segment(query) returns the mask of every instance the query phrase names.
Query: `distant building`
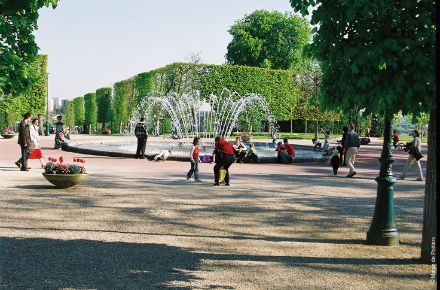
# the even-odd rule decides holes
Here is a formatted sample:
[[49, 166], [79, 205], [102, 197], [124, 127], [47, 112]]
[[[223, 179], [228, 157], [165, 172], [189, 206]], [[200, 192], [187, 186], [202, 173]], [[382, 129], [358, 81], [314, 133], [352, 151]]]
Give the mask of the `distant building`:
[[53, 112], [55, 107], [54, 108], [55, 101], [54, 103], [54, 99], [48, 99], [48, 111], [49, 113]]
[[66, 101], [66, 99], [56, 98], [54, 98], [53, 101], [54, 101], [54, 105], [53, 110], [56, 110], [64, 108]]

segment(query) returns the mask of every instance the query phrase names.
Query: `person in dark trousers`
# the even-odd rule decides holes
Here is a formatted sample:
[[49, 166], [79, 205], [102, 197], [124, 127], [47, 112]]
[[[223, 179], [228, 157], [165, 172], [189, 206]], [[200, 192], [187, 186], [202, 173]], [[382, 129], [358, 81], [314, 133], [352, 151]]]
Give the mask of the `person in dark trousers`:
[[147, 127], [145, 123], [145, 118], [141, 116], [140, 121], [140, 122], [136, 124], [135, 131], [135, 135], [137, 139], [137, 149], [135, 158], [138, 159], [145, 159], [145, 155], [146, 143], [148, 138]]
[[341, 156], [343, 149], [341, 148], [343, 147], [339, 145], [332, 149], [332, 158], [330, 159], [330, 163], [332, 167], [333, 171], [333, 175], [337, 176], [338, 174], [338, 170], [340, 166], [340, 154]]
[[343, 149], [341, 153], [340, 154], [340, 161], [342, 166], [347, 166], [345, 158], [345, 146], [344, 148], [345, 141], [346, 137], [347, 139], [348, 130], [348, 126], [344, 126], [343, 128], [343, 132], [341, 141], [340, 141], [342, 149]]
[[356, 170], [354, 166], [355, 161], [357, 153], [360, 146], [360, 142], [359, 135], [355, 132], [353, 123], [351, 124], [348, 131], [344, 144], [345, 157], [349, 168], [349, 174], [345, 177], [352, 177], [356, 175]]
[[235, 151], [233, 146], [227, 141], [223, 137], [217, 136], [215, 139], [215, 147], [214, 152], [215, 158], [214, 175], [215, 179], [214, 186], [219, 186], [220, 172], [221, 167], [226, 170], [226, 174], [224, 179], [226, 187], [230, 185], [229, 171], [228, 170], [231, 165], [235, 162]]
[[18, 145], [19, 144], [21, 148], [21, 157], [15, 164], [19, 167], [21, 171], [27, 171], [31, 168], [27, 166], [29, 155], [30, 157], [31, 151], [31, 140], [30, 133], [29, 122], [31, 118], [32, 114], [28, 112], [23, 115], [23, 119], [20, 123], [19, 128]]

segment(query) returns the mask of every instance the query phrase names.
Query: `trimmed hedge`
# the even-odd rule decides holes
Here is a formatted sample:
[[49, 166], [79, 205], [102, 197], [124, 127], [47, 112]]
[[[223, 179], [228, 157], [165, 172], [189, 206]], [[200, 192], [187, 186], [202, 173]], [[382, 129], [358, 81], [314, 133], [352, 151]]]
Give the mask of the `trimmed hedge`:
[[134, 79], [133, 78], [121, 81], [114, 84], [114, 94], [112, 108], [112, 132], [117, 132], [121, 133], [126, 123], [130, 120], [134, 113], [136, 104], [135, 100], [136, 100], [134, 88]]
[[74, 121], [74, 125], [76, 126], [80, 126], [84, 125], [85, 115], [84, 101], [84, 97], [78, 97], [74, 99], [73, 98], [73, 103]]
[[65, 121], [65, 125], [69, 127], [69, 128], [74, 126], [75, 117], [74, 115], [73, 100], [69, 101], [66, 100], [65, 107], [65, 115], [64, 117]]
[[84, 124], [87, 125], [95, 125], [97, 122], [97, 109], [96, 94], [94, 93], [89, 93], [85, 95], [84, 94], [84, 99], [85, 115]]
[[17, 121], [21, 119], [23, 114], [29, 111], [34, 115], [46, 113], [46, 101], [47, 79], [46, 75], [47, 71], [47, 65], [48, 59], [47, 55], [37, 55], [35, 59], [30, 66], [30, 71], [31, 73], [30, 78], [35, 78], [35, 81], [31, 87], [22, 94], [18, 96], [6, 96], [0, 103], [0, 126], [1, 128], [13, 125]]
[[101, 88], [97, 90], [96, 90], [97, 112], [97, 122], [103, 124], [103, 129], [105, 126], [105, 124], [111, 122], [112, 104], [112, 88], [108, 87], [104, 87], [106, 88]]

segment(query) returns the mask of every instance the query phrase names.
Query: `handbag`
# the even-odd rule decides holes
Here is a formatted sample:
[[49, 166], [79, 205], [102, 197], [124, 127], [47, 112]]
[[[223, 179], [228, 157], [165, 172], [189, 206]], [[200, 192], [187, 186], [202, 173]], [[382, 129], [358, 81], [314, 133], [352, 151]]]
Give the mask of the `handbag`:
[[423, 156], [418, 148], [419, 147], [413, 146], [409, 149], [409, 154], [413, 156], [416, 160], [417, 161], [419, 161], [422, 157], [423, 159]]

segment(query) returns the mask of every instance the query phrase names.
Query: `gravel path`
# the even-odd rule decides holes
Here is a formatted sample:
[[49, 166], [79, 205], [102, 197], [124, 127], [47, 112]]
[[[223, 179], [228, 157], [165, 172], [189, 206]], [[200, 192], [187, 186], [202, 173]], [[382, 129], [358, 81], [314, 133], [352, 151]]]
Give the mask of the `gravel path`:
[[[436, 284], [430, 281], [431, 265], [420, 264], [418, 260], [421, 238], [424, 184], [415, 181], [415, 169], [408, 176], [408, 180], [398, 182], [395, 187], [396, 223], [401, 235], [401, 246], [395, 247], [365, 246], [365, 238], [374, 210], [379, 153], [376, 145], [361, 147], [358, 163], [358, 175], [352, 179], [330, 176], [331, 169], [328, 164], [314, 163], [288, 165], [266, 164], [257, 165], [235, 164], [231, 167], [231, 187], [212, 187], [212, 164], [201, 164], [201, 177], [205, 182], [199, 184], [184, 179], [189, 164], [175, 161], [157, 162], [93, 156], [84, 156], [89, 175], [81, 185], [65, 190], [54, 189], [41, 175], [41, 170], [32, 168], [29, 172], [20, 172], [13, 164], [19, 154], [16, 139], [8, 140], [0, 139], [0, 146], [0, 289], [146, 289], [174, 288], [201, 289], [435, 289]], [[62, 154], [68, 161], [77, 154], [48, 149], [53, 138], [42, 137], [46, 156], [58, 157]], [[406, 156], [403, 152], [396, 152], [395, 171], [401, 172]], [[341, 175], [347, 175], [348, 168], [342, 167]], [[31, 161], [30, 167], [37, 167], [38, 161]], [[96, 137], [76, 136], [85, 140]]]

